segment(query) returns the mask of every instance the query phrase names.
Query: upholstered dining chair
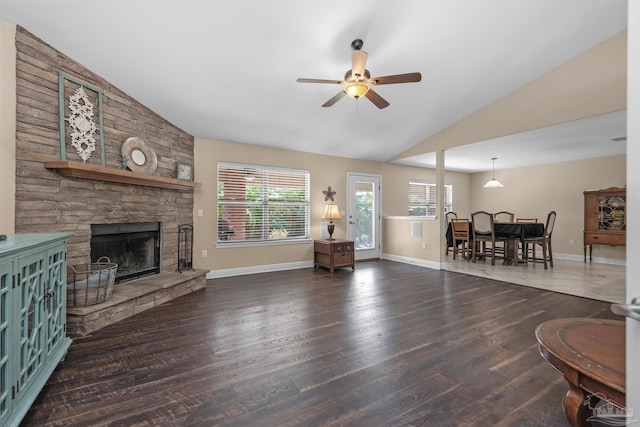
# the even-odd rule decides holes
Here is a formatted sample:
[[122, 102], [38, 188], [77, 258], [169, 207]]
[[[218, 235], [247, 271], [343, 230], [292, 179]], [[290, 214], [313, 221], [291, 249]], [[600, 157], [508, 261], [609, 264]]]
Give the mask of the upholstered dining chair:
[[[452, 218], [457, 218], [457, 214], [454, 212], [450, 211], [445, 214], [446, 223], [445, 224], [445, 233], [447, 232], [447, 228], [450, 226]], [[449, 251], [449, 248], [455, 249], [455, 240], [451, 240], [454, 242], [452, 246], [449, 245], [449, 242], [447, 238], [446, 245], [445, 255], [448, 255]]]
[[[491, 256], [491, 265], [495, 265], [495, 258], [503, 258], [506, 251], [506, 244], [507, 238], [500, 238], [496, 237], [494, 229], [494, 222], [493, 215], [485, 211], [478, 211], [471, 214], [473, 247], [472, 252], [472, 262], [475, 263], [478, 256]], [[500, 243], [499, 251], [496, 250]]]
[[[522, 258], [526, 260], [531, 253], [533, 255], [532, 251], [535, 252], [535, 245], [526, 243], [522, 243]], [[517, 223], [538, 223], [538, 218], [523, 218], [519, 217], [515, 219]]]
[[501, 212], [494, 213], [493, 216], [494, 222], [513, 222], [514, 220], [514, 213], [509, 212], [505, 211], [499, 211]]
[[461, 253], [464, 259], [468, 261], [470, 250], [470, 239], [469, 220], [467, 219], [451, 218], [451, 226], [453, 242], [453, 258], [455, 261], [457, 253]]
[[[548, 265], [553, 267], [553, 260], [551, 239], [557, 214], [554, 210], [548, 214], [543, 235], [544, 236], [527, 238], [523, 239], [523, 241], [526, 246], [531, 245], [533, 246], [533, 262], [540, 262], [544, 264], [544, 269], [548, 269]], [[542, 252], [543, 256], [541, 260], [536, 259], [536, 245], [540, 245], [542, 248]]]

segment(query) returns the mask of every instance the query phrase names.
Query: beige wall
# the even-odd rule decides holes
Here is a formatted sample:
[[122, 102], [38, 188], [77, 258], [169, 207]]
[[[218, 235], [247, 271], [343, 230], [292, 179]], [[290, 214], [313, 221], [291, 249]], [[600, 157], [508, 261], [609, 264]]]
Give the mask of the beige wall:
[[16, 163], [16, 60], [15, 38], [16, 26], [0, 23], [0, 166], [0, 201], [0, 234], [10, 234], [15, 232], [15, 185]]
[[[408, 214], [408, 182], [415, 179], [432, 182], [436, 183], [436, 171], [433, 169], [429, 169], [396, 165], [387, 163], [383, 163], [382, 168], [384, 177], [383, 182], [383, 216], [404, 216]], [[470, 207], [470, 196], [469, 189], [471, 174], [452, 172], [445, 172], [445, 183], [454, 185], [453, 200], [454, 210], [463, 214], [468, 214]]]
[[[382, 175], [382, 213], [384, 217], [406, 216], [408, 212], [408, 182], [412, 179], [435, 181], [435, 170], [342, 158], [205, 139], [195, 138], [195, 181], [200, 184], [195, 193], [194, 206], [195, 218], [194, 267], [213, 270], [238, 269], [271, 265], [294, 265], [298, 263], [307, 263], [313, 260], [313, 246], [309, 243], [227, 248], [216, 248], [217, 231], [216, 212], [216, 166], [219, 161], [308, 169], [311, 173], [311, 239], [317, 239], [320, 235], [320, 217], [325, 204], [323, 192], [329, 185], [336, 192], [335, 201], [342, 210], [346, 209], [346, 181], [348, 172]], [[383, 222], [383, 243], [382, 252], [398, 256], [439, 262], [439, 246], [438, 221], [423, 220], [423, 239], [411, 238], [410, 230], [411, 220], [407, 218], [386, 218]], [[460, 207], [462, 212], [469, 212], [469, 194], [470, 175], [461, 173], [446, 173], [446, 182], [454, 184], [454, 205]], [[346, 231], [345, 219], [336, 221], [335, 237], [344, 238]], [[202, 250], [207, 250], [207, 257], [202, 257]], [[422, 248], [422, 242], [427, 242], [427, 249]], [[200, 209], [203, 216], [198, 216]]]
[[[510, 211], [521, 217], [536, 217], [544, 221], [549, 211], [555, 210], [558, 214], [553, 234], [553, 253], [583, 256], [583, 211], [584, 207], [583, 192], [587, 190], [615, 187], [624, 187], [626, 183], [626, 155], [608, 157], [568, 162], [556, 163], [539, 166], [495, 171], [496, 178], [504, 184], [504, 188], [483, 188], [484, 183], [491, 178], [491, 172], [475, 174], [471, 176], [471, 204], [474, 210], [485, 210], [491, 212], [505, 210]], [[593, 256], [621, 260], [625, 259], [625, 247], [593, 246]]]
[[[309, 243], [273, 245], [253, 247], [215, 248], [217, 236], [216, 205], [216, 167], [218, 161], [225, 161], [260, 165], [308, 169], [311, 173], [311, 238], [320, 238], [320, 218], [325, 205], [323, 192], [329, 185], [336, 192], [335, 202], [342, 210], [346, 209], [346, 186], [347, 172], [353, 172], [371, 174], [382, 174], [382, 163], [356, 160], [241, 144], [195, 138], [195, 179], [201, 186], [196, 189], [194, 197], [194, 227], [196, 231], [194, 241], [194, 267], [213, 270], [228, 269], [277, 264], [287, 264], [313, 260], [313, 246]], [[335, 238], [345, 238], [345, 219], [336, 221]], [[208, 254], [206, 258], [202, 258], [202, 250], [207, 250]], [[202, 216], [198, 216], [198, 210], [202, 210]]]
[[[195, 143], [195, 180], [200, 184], [195, 193], [195, 218], [194, 265], [198, 268], [217, 270], [262, 267], [269, 265], [287, 267], [309, 263], [314, 257], [311, 243], [274, 245], [254, 247], [216, 248], [216, 164], [220, 161], [309, 169], [311, 173], [311, 238], [318, 238], [320, 234], [320, 217], [325, 203], [322, 191], [330, 185], [336, 192], [336, 202], [342, 209], [346, 208], [346, 179], [348, 171], [382, 175], [382, 224], [383, 254], [394, 258], [413, 260], [429, 265], [438, 265], [440, 257], [441, 222], [432, 220], [419, 220], [422, 224], [422, 238], [411, 237], [411, 223], [417, 219], [407, 217], [408, 183], [411, 179], [435, 181], [435, 170], [356, 160], [196, 138]], [[550, 210], [558, 211], [558, 219], [554, 232], [554, 253], [582, 257], [583, 205], [583, 190], [625, 185], [625, 155], [611, 157], [497, 171], [496, 175], [506, 186], [499, 189], [486, 189], [481, 186], [490, 178], [490, 173], [469, 174], [452, 172], [445, 173], [445, 182], [454, 185], [454, 209], [460, 217], [469, 217], [471, 212], [478, 210], [510, 210], [520, 216], [537, 217], [543, 221]], [[626, 254], [624, 248], [594, 247], [594, 256], [622, 260]], [[345, 219], [336, 221], [336, 238], [345, 237]], [[207, 258], [202, 257], [202, 250], [207, 250]], [[198, 216], [198, 210], [202, 210], [202, 216]]]
[[[427, 169], [395, 165], [384, 163], [383, 168], [384, 173], [383, 184], [383, 208], [382, 253], [397, 257], [402, 257], [428, 261], [438, 263], [440, 255], [440, 220], [420, 220], [408, 217], [408, 181], [415, 179], [436, 182], [436, 171], [432, 169]], [[458, 215], [468, 216], [471, 210], [470, 199], [470, 191], [471, 175], [465, 173], [445, 172], [445, 184], [453, 184], [453, 209]], [[422, 238], [411, 237], [411, 223], [419, 220], [422, 224]], [[426, 243], [426, 248], [422, 246]]]

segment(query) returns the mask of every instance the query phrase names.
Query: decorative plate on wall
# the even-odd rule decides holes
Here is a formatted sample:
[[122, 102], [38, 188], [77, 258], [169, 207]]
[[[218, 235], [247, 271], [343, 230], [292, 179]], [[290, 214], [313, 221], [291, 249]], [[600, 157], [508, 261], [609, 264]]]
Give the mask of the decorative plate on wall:
[[130, 137], [125, 140], [122, 146], [121, 152], [123, 157], [126, 161], [126, 165], [131, 171], [141, 173], [151, 174], [155, 172], [157, 168], [157, 156], [154, 150], [149, 146], [145, 140], [139, 137]]

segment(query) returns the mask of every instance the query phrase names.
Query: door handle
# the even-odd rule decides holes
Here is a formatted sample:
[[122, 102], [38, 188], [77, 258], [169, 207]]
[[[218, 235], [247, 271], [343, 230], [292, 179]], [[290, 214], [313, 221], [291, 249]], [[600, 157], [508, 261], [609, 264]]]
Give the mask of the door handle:
[[640, 321], [640, 297], [635, 297], [631, 302], [631, 304], [611, 304], [611, 311], [615, 314], [628, 317], [635, 320]]
[[351, 221], [349, 221], [349, 224], [355, 224], [355, 222]]

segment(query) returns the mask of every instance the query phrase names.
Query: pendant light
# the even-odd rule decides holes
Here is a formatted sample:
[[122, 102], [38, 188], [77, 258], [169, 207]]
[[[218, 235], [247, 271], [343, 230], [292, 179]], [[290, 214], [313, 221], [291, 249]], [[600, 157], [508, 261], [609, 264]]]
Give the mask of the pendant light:
[[498, 159], [494, 157], [494, 158], [490, 159], [492, 160], [492, 179], [487, 182], [483, 187], [486, 188], [497, 188], [505, 186], [497, 180], [495, 178], [495, 160]]

